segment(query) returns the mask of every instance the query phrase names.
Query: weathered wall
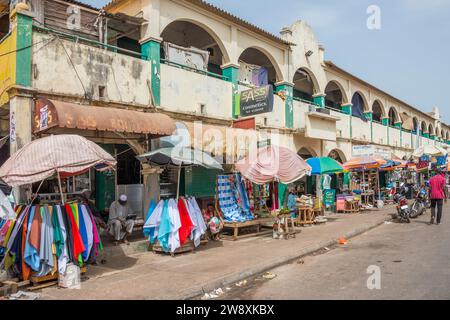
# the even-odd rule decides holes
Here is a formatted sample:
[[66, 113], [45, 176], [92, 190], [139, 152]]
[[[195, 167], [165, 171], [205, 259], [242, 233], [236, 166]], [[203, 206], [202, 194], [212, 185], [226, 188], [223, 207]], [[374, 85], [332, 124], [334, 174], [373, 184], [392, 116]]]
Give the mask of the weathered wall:
[[[34, 89], [64, 94], [73, 94], [84, 96], [83, 85], [87, 92], [92, 93], [94, 100], [99, 98], [99, 86], [104, 86], [106, 99], [113, 102], [148, 105], [150, 101], [150, 92], [147, 82], [151, 76], [151, 67], [149, 62], [136, 58], [108, 51], [91, 46], [64, 40], [60, 41], [55, 40], [44, 46], [38, 45], [33, 48], [33, 63], [36, 67], [32, 80]], [[52, 36], [34, 32], [33, 37], [34, 44]], [[77, 72], [81, 79], [83, 86], [77, 76]], [[70, 60], [65, 52], [64, 47], [68, 53]], [[74, 65], [73, 68], [70, 59]]]

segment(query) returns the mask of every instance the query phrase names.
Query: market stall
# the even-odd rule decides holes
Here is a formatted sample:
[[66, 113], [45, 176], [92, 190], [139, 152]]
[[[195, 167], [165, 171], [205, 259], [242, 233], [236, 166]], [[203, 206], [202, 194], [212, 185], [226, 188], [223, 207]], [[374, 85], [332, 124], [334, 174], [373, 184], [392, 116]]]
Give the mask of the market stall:
[[[85, 267], [90, 261], [94, 261], [102, 245], [94, 217], [88, 206], [75, 202], [66, 202], [60, 186], [60, 198], [55, 201], [43, 203], [35, 201], [39, 191], [35, 194], [32, 200], [16, 206], [15, 211], [15, 218], [3, 223], [0, 233], [2, 235], [0, 245], [4, 248], [5, 256], [1, 264], [13, 274], [24, 280], [30, 280], [34, 283], [62, 278], [69, 269]], [[56, 176], [60, 182], [62, 177], [69, 177], [84, 173], [91, 168], [104, 171], [113, 169], [116, 163], [114, 158], [94, 143], [80, 136], [74, 135], [58, 135], [35, 140], [27, 144], [8, 159], [0, 169], [0, 178], [13, 188], [41, 181], [41, 186], [43, 181]]]
[[[271, 145], [259, 149], [255, 155], [247, 157], [237, 162], [235, 166], [244, 179], [249, 181], [257, 192], [253, 194], [254, 208], [258, 209], [256, 212], [256, 220], [252, 223], [262, 226], [267, 223], [272, 223], [276, 221], [275, 216], [278, 216], [278, 226], [287, 225], [283, 219], [290, 219], [290, 212], [280, 214], [280, 210], [283, 206], [283, 195], [278, 194], [279, 188], [279, 184], [288, 185], [300, 179], [306, 175], [310, 175], [311, 167], [298, 155], [287, 148]], [[270, 199], [269, 205], [263, 206], [257, 204], [261, 198], [264, 202], [266, 197]], [[235, 220], [232, 226], [236, 232], [240, 222]], [[265, 191], [265, 197], [257, 197], [262, 187]], [[264, 208], [268, 218], [261, 218], [264, 214]]]
[[159, 149], [137, 156], [137, 159], [144, 163], [159, 166], [176, 168], [177, 172], [176, 198], [170, 194], [161, 196], [157, 204], [153, 201], [151, 202], [144, 225], [144, 235], [148, 238], [153, 251], [169, 253], [173, 256], [174, 254], [193, 250], [200, 245], [202, 236], [206, 233], [207, 228], [197, 201], [194, 197], [187, 195], [180, 196], [180, 176], [182, 168], [193, 166], [200, 166], [212, 170], [222, 170], [222, 166], [213, 158], [207, 154], [199, 150], [188, 148], [170, 147]]

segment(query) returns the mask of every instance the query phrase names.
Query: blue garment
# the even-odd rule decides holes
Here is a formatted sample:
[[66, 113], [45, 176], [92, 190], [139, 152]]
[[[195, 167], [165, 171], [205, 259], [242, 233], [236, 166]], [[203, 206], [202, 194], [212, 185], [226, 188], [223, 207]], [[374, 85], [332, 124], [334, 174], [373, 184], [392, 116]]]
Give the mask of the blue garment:
[[228, 222], [243, 222], [254, 219], [250, 212], [244, 212], [243, 208], [237, 204], [235, 191], [235, 187], [231, 185], [230, 176], [226, 175], [218, 175], [218, 180], [217, 184], [218, 190], [218, 198], [221, 211], [222, 211], [224, 220]]
[[79, 226], [79, 230], [82, 240], [85, 249], [86, 250], [82, 252], [82, 255], [83, 261], [87, 261], [89, 252], [89, 243], [88, 236], [86, 228], [86, 224], [85, 224], [81, 206], [82, 205], [78, 204], [78, 208]]
[[33, 270], [35, 271], [39, 271], [40, 269], [40, 258], [39, 253], [36, 248], [33, 247], [29, 242], [29, 237], [30, 233], [31, 225], [34, 219], [35, 214], [40, 214], [40, 212], [36, 213], [36, 208], [37, 207], [33, 206], [30, 211], [28, 223], [27, 228], [27, 232], [25, 248], [24, 253], [24, 260], [27, 265]]
[[242, 180], [242, 176], [238, 173], [236, 173], [235, 176], [235, 182], [236, 188], [238, 191], [239, 196], [241, 200], [241, 207], [243, 211], [243, 216], [251, 221], [253, 217], [250, 211], [250, 204], [246, 190], [244, 184]]
[[296, 209], [297, 200], [296, 202], [297, 196], [291, 193], [290, 193], [288, 197], [288, 198], [287, 206], [290, 211], [292, 211]]
[[[150, 204], [145, 222], [149, 222], [148, 221], [150, 218], [156, 207], [156, 203], [152, 200]], [[145, 237], [148, 237], [153, 238], [154, 230], [153, 228], [146, 228], [144, 222], [144, 226], [143, 231]]]
[[158, 232], [158, 240], [160, 245], [166, 253], [170, 250], [169, 244], [169, 238], [171, 231], [171, 224], [168, 207], [168, 201], [166, 200], [165, 199], [164, 204], [163, 210], [162, 212], [160, 224]]

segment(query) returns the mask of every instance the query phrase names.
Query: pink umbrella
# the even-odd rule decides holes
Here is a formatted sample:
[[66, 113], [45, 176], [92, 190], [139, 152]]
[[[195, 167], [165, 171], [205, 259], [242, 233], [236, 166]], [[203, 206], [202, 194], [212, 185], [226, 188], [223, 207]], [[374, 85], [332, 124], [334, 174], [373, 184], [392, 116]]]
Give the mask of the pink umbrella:
[[300, 179], [306, 175], [310, 175], [311, 171], [311, 167], [299, 156], [294, 152], [284, 147], [272, 146], [268, 146], [258, 150], [257, 154], [249, 156], [241, 160], [236, 163], [236, 169], [247, 179], [257, 184], [262, 184], [274, 181], [278, 181], [287, 184], [291, 183]]
[[76, 135], [53, 135], [47, 137], [35, 140], [27, 144], [11, 156], [3, 165], [0, 169], [0, 177], [4, 182], [13, 187], [29, 184], [43, 180], [55, 175], [66, 177], [82, 173], [93, 167], [100, 170], [107, 169], [116, 166], [116, 160], [109, 154], [99, 146], [83, 137]]

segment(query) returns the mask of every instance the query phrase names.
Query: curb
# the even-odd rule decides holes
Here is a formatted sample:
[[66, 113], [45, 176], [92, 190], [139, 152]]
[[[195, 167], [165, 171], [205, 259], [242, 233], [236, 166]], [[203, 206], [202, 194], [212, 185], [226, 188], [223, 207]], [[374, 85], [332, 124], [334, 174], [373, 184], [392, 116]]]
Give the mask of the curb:
[[[222, 276], [218, 279], [202, 284], [197, 288], [189, 289], [178, 295], [173, 297], [168, 297], [168, 299], [179, 300], [187, 300], [202, 296], [205, 292], [210, 292], [217, 288], [229, 286], [235, 283], [260, 274], [275, 268], [292, 262], [298, 259], [312, 254], [325, 247], [331, 246], [337, 243], [338, 238], [333, 238], [331, 239], [322, 241], [308, 248], [304, 249], [293, 255], [288, 256], [276, 259], [265, 264], [258, 266], [246, 271], [231, 274]], [[383, 224], [387, 221], [391, 221], [393, 219], [388, 217], [380, 221], [358, 228], [343, 235], [346, 239], [350, 239], [375, 228]]]

